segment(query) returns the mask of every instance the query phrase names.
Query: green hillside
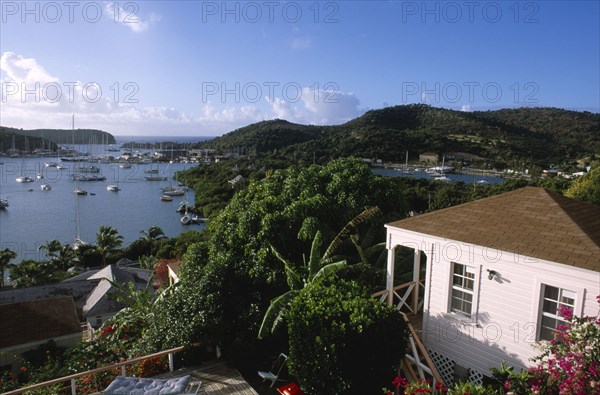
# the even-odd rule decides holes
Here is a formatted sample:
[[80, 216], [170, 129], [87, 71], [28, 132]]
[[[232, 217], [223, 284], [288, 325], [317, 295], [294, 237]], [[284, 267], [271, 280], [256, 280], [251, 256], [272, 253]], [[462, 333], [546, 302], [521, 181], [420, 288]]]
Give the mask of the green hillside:
[[543, 164], [551, 164], [569, 162], [588, 155], [600, 153], [600, 115], [587, 112], [580, 112], [551, 108], [526, 108], [479, 112], [463, 112], [422, 105], [404, 105], [369, 111], [363, 115], [342, 125], [332, 126], [306, 126], [279, 120], [261, 122], [244, 127], [223, 136], [201, 144], [206, 148], [255, 154], [279, 154], [323, 161], [336, 157], [353, 156], [381, 159], [385, 161], [404, 161], [405, 151], [410, 151], [411, 161], [417, 159], [419, 153], [430, 151], [441, 153], [462, 152], [477, 155], [495, 163], [508, 164], [525, 162]]
[[[29, 147], [31, 151], [36, 148], [43, 148], [42, 139], [46, 141], [46, 149], [48, 146], [48, 141], [59, 145], [82, 144], [115, 144], [116, 140], [112, 134], [100, 130], [92, 129], [75, 129], [74, 131], [70, 129], [40, 129], [26, 130], [7, 127], [0, 127], [0, 140], [3, 144], [4, 150], [11, 148], [12, 140], [12, 135], [27, 136], [27, 141], [31, 143]], [[25, 139], [16, 137], [16, 149], [26, 150]]]

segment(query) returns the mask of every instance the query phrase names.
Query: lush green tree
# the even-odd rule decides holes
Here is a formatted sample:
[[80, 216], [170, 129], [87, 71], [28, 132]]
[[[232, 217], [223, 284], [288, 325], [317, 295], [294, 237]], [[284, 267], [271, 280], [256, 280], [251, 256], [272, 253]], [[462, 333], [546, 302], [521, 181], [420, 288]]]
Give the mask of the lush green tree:
[[114, 251], [123, 244], [123, 237], [119, 234], [117, 229], [111, 226], [100, 226], [99, 231], [96, 236], [96, 249], [102, 256], [102, 264], [106, 266], [106, 259], [109, 254]]
[[[182, 272], [181, 281], [165, 302], [153, 333], [156, 339], [149, 339], [146, 344], [159, 348], [198, 341], [209, 342], [220, 347], [223, 353], [231, 358], [261, 354], [265, 348], [257, 339], [258, 330], [271, 300], [287, 291], [285, 268], [272, 252], [271, 245], [295, 266], [303, 261], [302, 252], [309, 250], [317, 229], [325, 240], [330, 240], [353, 218], [368, 207], [378, 206], [382, 212], [382, 221], [404, 218], [407, 212], [401, 187], [391, 179], [373, 175], [368, 165], [357, 159], [340, 159], [323, 166], [295, 167], [274, 171], [264, 178], [250, 182], [247, 188], [239, 191], [217, 217], [209, 222], [206, 240], [194, 254], [188, 252], [182, 266], [197, 268], [192, 272]], [[339, 249], [340, 254], [351, 250], [356, 254], [355, 248], [351, 243]], [[383, 232], [376, 241], [384, 241]], [[187, 320], [179, 319], [183, 314]]]
[[57, 240], [47, 241], [47, 242], [39, 247], [39, 250], [45, 251], [47, 256], [50, 258], [50, 261], [63, 271], [67, 270], [71, 265], [78, 262], [78, 257], [76, 253], [71, 246], [67, 244], [63, 244]]
[[259, 338], [263, 338], [270, 333], [274, 332], [279, 324], [283, 322], [288, 313], [290, 303], [297, 295], [300, 290], [314, 282], [338, 271], [346, 265], [346, 261], [342, 261], [327, 263], [329, 259], [328, 255], [321, 256], [320, 250], [322, 242], [321, 233], [317, 232], [314, 238], [311, 250], [309, 263], [305, 267], [304, 273], [299, 273], [296, 266], [283, 257], [274, 247], [273, 252], [284, 265], [288, 284], [290, 290], [272, 300], [264, 316], [258, 335]]
[[600, 205], [600, 166], [595, 168], [591, 169], [589, 173], [576, 179], [570, 187], [565, 192], [566, 196], [598, 205]]
[[393, 308], [371, 297], [365, 288], [353, 281], [336, 280], [315, 283], [301, 290], [291, 304], [288, 327], [290, 343], [290, 371], [297, 379], [304, 392], [309, 395], [364, 394], [378, 393], [394, 376], [406, 349], [407, 327], [401, 315]]
[[12, 259], [16, 258], [17, 254], [13, 251], [8, 248], [4, 248], [6, 249], [0, 250], [0, 291], [4, 283], [4, 274], [5, 270], [9, 267], [9, 264]]
[[144, 230], [140, 232], [142, 234], [142, 238], [146, 243], [150, 245], [150, 250], [149, 254], [151, 255], [155, 253], [158, 249], [163, 239], [166, 239], [166, 236], [161, 228], [157, 226], [152, 226], [147, 229], [149, 230]]
[[10, 265], [9, 273], [10, 281], [14, 287], [19, 288], [30, 287], [58, 282], [65, 278], [66, 274], [65, 272], [59, 269], [50, 261], [44, 261], [24, 260], [17, 264]]
[[334, 262], [334, 252], [349, 238], [354, 243], [360, 258], [364, 263], [368, 263], [365, 251], [358, 243], [358, 236], [353, 234], [359, 224], [381, 213], [377, 207], [366, 209], [350, 221], [335, 237], [325, 251], [321, 254], [322, 238], [321, 232], [317, 231], [313, 240], [310, 252], [309, 261], [300, 265], [294, 264], [281, 255], [272, 245], [271, 248], [274, 254], [284, 265], [287, 282], [290, 290], [272, 300], [266, 312], [257, 337], [262, 338], [275, 330], [280, 323], [284, 321], [289, 309], [289, 304], [301, 289], [332, 274], [346, 267], [346, 260], [341, 260]]

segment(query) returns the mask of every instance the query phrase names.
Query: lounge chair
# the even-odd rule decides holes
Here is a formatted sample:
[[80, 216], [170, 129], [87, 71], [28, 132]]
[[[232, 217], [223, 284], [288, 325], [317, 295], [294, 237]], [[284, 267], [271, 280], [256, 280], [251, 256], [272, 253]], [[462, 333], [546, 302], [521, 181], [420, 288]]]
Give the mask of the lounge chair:
[[[189, 386], [190, 375], [169, 379], [149, 378], [139, 378], [123, 376], [117, 376], [103, 392], [103, 395], [194, 395], [198, 394], [201, 383], [196, 383]], [[195, 391], [191, 388], [196, 387]]]
[[271, 388], [273, 387], [276, 381], [280, 380], [279, 375], [288, 358], [285, 354], [281, 353], [274, 362], [272, 367], [270, 371], [266, 372], [262, 371], [258, 371], [258, 375], [263, 379], [263, 382], [267, 380], [272, 381]]

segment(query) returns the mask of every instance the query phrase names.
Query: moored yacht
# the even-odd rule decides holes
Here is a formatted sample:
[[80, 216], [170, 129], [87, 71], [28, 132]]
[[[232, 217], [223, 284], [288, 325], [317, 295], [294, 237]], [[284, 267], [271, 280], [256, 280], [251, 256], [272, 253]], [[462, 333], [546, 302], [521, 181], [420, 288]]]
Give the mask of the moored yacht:
[[27, 176], [21, 176], [16, 178], [16, 182], [21, 183], [28, 183], [33, 182], [35, 181], [31, 178]]

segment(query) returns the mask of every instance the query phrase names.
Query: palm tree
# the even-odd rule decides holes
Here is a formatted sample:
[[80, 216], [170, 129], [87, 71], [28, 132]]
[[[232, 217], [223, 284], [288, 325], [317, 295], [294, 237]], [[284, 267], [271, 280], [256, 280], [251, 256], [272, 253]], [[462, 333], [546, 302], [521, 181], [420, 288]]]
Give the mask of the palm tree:
[[140, 233], [145, 237], [142, 237], [146, 240], [151, 241], [153, 242], [157, 240], [165, 237], [164, 231], [159, 227], [157, 226], [151, 226], [147, 231], [143, 229]]
[[100, 226], [99, 231], [96, 236], [96, 249], [102, 256], [103, 265], [106, 265], [106, 258], [108, 254], [114, 251], [123, 244], [123, 236], [119, 235], [118, 230], [110, 226]]
[[160, 227], [156, 226], [152, 226], [147, 229], [140, 232], [143, 236], [143, 240], [147, 241], [150, 245], [150, 254], [152, 254], [154, 249], [155, 244], [160, 240], [166, 238], [164, 231]]
[[348, 222], [332, 241], [325, 252], [321, 255], [322, 236], [320, 231], [316, 232], [312, 243], [308, 265], [303, 265], [306, 267], [304, 276], [298, 272], [295, 265], [284, 257], [271, 245], [272, 252], [284, 265], [288, 285], [290, 290], [272, 300], [263, 318], [258, 337], [263, 338], [275, 330], [288, 314], [290, 303], [302, 289], [309, 285], [321, 280], [347, 266], [347, 260], [345, 259], [333, 262], [335, 258], [333, 254], [342, 244], [346, 239], [350, 238], [357, 249], [362, 262], [367, 259], [367, 255], [358, 243], [358, 236], [353, 234], [359, 224], [379, 215], [380, 211], [376, 206], [365, 210]]
[[6, 248], [0, 251], [0, 291], [4, 283], [4, 273], [7, 268], [8, 268], [9, 264], [9, 262], [17, 256], [16, 252], [13, 251], [8, 248]]
[[61, 241], [55, 240], [51, 240], [53, 241], [46, 241], [44, 245], [39, 246], [38, 249], [40, 251], [45, 251], [47, 256], [52, 260], [52, 259], [56, 257], [62, 245]]

